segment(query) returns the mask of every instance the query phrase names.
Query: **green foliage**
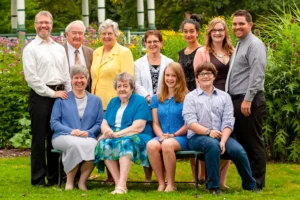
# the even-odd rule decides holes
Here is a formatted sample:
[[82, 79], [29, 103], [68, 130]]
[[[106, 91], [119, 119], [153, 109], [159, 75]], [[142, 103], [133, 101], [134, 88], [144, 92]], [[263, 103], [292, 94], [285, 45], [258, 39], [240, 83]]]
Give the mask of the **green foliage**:
[[23, 127], [21, 132], [18, 133], [13, 136], [9, 141], [12, 142], [12, 146], [16, 148], [30, 148], [31, 146], [31, 133], [30, 135], [31, 130], [30, 125], [31, 125], [31, 121], [25, 118], [23, 118], [18, 121], [21, 126]]
[[268, 60], [267, 71], [265, 79], [265, 88], [267, 103], [268, 116], [264, 126], [264, 136], [268, 147], [269, 145], [269, 153], [273, 159], [290, 160], [297, 162], [300, 162], [300, 147], [299, 143], [300, 135], [300, 83], [300, 46], [299, 48], [300, 40], [299, 36], [300, 28], [300, 12], [296, 5], [290, 5], [290, 6], [279, 8], [277, 12], [273, 11], [269, 16], [259, 18], [258, 28], [260, 29], [260, 34], [265, 42], [268, 46]]
[[18, 40], [11, 42], [8, 40], [0, 38], [0, 100], [0, 134], [0, 148], [6, 147], [8, 141], [12, 136], [12, 135], [21, 131], [22, 127], [19, 125], [18, 120], [22, 118], [28, 118], [27, 104], [28, 94], [29, 89], [26, 82], [22, 71], [21, 56], [21, 49]]

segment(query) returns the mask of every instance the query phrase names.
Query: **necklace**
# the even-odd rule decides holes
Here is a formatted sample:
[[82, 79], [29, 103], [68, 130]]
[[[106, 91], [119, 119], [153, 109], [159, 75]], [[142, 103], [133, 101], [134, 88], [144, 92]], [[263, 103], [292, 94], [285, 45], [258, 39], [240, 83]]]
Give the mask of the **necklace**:
[[221, 54], [215, 53], [216, 56], [220, 58], [223, 58], [227, 55], [225, 54]]

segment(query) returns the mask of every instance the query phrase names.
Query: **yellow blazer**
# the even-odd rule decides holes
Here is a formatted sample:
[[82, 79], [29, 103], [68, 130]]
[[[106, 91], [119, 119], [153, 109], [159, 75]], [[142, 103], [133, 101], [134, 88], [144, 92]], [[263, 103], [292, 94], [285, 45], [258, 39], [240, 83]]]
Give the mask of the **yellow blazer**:
[[109, 102], [113, 97], [117, 96], [117, 93], [113, 86], [113, 81], [117, 74], [124, 71], [134, 76], [134, 62], [133, 57], [131, 51], [127, 48], [116, 43], [110, 52], [106, 61], [101, 64], [103, 53], [103, 46], [95, 50], [93, 54], [93, 60], [91, 68], [91, 72], [92, 86], [91, 92], [95, 95], [100, 97], [103, 105], [103, 109], [105, 110]]

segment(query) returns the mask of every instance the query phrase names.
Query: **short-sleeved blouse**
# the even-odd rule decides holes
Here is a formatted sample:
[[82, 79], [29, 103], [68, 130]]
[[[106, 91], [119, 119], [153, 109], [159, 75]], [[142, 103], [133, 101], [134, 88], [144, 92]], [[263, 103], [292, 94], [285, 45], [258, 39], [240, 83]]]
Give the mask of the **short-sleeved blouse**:
[[191, 54], [186, 55], [184, 52], [186, 48], [185, 48], [178, 52], [179, 57], [178, 62], [182, 65], [186, 80], [187, 87], [190, 92], [196, 88], [196, 84], [194, 72], [193, 61], [196, 53], [198, 49], [198, 48], [194, 50]]
[[158, 96], [154, 95], [152, 98], [150, 106], [152, 108], [157, 108], [158, 110], [158, 116], [160, 123], [161, 128], [164, 134], [165, 133], [174, 133], [180, 129], [184, 124], [184, 120], [182, 116], [183, 102], [176, 103], [173, 96], [171, 98], [166, 100], [162, 103], [158, 101]]

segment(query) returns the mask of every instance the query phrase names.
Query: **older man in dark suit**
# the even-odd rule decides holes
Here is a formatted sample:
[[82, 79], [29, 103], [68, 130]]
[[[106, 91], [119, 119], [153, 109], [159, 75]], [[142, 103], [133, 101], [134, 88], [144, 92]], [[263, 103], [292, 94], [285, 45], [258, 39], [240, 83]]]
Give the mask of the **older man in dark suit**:
[[[75, 66], [77, 64], [83, 65], [84, 66], [90, 71], [93, 55], [93, 49], [90, 48], [84, 45], [82, 45], [84, 38], [86, 29], [82, 21], [78, 20], [70, 23], [66, 28], [65, 32], [67, 40], [67, 42], [63, 45], [65, 48], [69, 63], [69, 67]], [[89, 80], [89, 82], [87, 86], [87, 89], [90, 93], [91, 84], [91, 80]]]

